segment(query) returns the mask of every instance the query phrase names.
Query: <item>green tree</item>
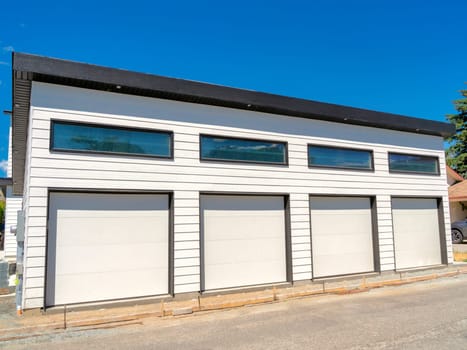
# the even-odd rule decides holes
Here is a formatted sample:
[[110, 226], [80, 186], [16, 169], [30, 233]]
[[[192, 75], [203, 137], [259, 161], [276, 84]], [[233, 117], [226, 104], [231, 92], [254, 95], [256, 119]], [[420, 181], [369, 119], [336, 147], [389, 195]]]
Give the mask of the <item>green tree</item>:
[[451, 114], [447, 115], [447, 119], [456, 126], [456, 132], [453, 136], [446, 139], [450, 144], [447, 150], [447, 161], [448, 165], [465, 178], [467, 178], [467, 90], [460, 90], [462, 98], [454, 101], [455, 109], [459, 112], [456, 114]]
[[4, 223], [4, 218], [5, 206], [5, 202], [6, 201], [2, 200], [0, 202], [0, 224]]

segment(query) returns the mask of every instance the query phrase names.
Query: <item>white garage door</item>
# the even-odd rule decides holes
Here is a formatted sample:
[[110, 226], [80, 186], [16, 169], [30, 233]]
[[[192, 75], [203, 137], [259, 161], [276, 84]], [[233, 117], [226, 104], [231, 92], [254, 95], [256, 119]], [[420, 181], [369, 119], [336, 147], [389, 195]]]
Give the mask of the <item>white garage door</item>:
[[168, 207], [168, 195], [50, 193], [48, 244], [48, 257], [46, 302], [47, 306], [164, 294], [168, 293], [169, 212]]
[[313, 277], [321, 277], [359, 273], [374, 271], [374, 256], [372, 226], [371, 205], [370, 198], [344, 197], [319, 197], [312, 196], [310, 200], [313, 268]]
[[434, 265], [441, 264], [441, 251], [437, 199], [402, 198], [392, 199], [392, 205], [394, 237], [396, 268], [400, 269]]
[[275, 196], [215, 196], [207, 195], [202, 197], [202, 220], [204, 239], [204, 289], [208, 290], [271, 283], [286, 281], [286, 243], [284, 197]]

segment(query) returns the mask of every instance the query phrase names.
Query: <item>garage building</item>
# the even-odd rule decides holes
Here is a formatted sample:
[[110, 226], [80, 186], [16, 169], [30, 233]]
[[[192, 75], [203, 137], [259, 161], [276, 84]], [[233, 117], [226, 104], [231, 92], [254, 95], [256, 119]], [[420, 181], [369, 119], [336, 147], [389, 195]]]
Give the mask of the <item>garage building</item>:
[[22, 196], [25, 229], [22, 308], [26, 309], [143, 298], [168, 298], [186, 293], [211, 293], [332, 278], [452, 264], [452, 255], [443, 138], [453, 133], [453, 126], [445, 123], [202, 83], [133, 72], [25, 54], [15, 53], [13, 57], [13, 195]]

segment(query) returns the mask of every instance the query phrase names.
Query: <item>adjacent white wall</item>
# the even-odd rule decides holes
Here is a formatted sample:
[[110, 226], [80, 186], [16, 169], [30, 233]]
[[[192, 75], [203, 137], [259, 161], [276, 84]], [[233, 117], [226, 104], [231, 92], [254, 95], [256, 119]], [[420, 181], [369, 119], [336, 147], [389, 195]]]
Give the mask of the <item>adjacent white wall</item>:
[[[30, 141], [27, 155], [25, 192], [28, 196], [26, 224], [27, 231], [25, 273], [24, 308], [43, 307], [46, 241], [47, 193], [48, 187], [142, 190], [174, 190], [175, 293], [199, 291], [199, 191], [277, 193], [289, 193], [292, 237], [293, 279], [300, 280], [312, 278], [309, 211], [309, 194], [352, 194], [376, 196], [377, 200], [381, 270], [394, 270], [394, 256], [390, 196], [438, 196], [443, 198], [449, 263], [452, 261], [445, 163], [442, 138], [438, 137], [261, 113], [218, 107], [95, 91], [33, 82], [31, 105]], [[49, 152], [50, 119], [70, 120], [114, 125], [172, 130], [174, 134], [174, 160], [161, 160], [149, 158]], [[280, 166], [203, 162], [199, 160], [199, 133], [288, 141], [290, 166]], [[375, 172], [366, 172], [307, 168], [307, 146], [309, 142], [374, 150]], [[388, 174], [387, 151], [408, 152], [438, 156], [440, 160], [441, 176]]]
[[[5, 215], [5, 243], [4, 248], [5, 254], [5, 258], [10, 261], [15, 261], [16, 257], [16, 236], [10, 232], [10, 228], [17, 225], [17, 211], [22, 209], [22, 196], [16, 196], [12, 194], [12, 186], [7, 186], [6, 192]], [[11, 145], [12, 137], [12, 131], [10, 126], [9, 133], [8, 163], [7, 172], [7, 177], [12, 178], [12, 143]]]

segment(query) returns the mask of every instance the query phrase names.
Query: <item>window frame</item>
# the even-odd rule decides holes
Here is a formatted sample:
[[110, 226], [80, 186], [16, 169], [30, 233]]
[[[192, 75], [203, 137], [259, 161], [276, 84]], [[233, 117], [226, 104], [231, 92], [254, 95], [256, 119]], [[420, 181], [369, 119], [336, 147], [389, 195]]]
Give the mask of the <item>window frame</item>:
[[[325, 145], [314, 143], [307, 143], [307, 158], [308, 168], [317, 168], [326, 169], [345, 170], [357, 171], [370, 172], [375, 172], [374, 159], [374, 153], [373, 149], [359, 148], [348, 147], [332, 146]], [[360, 168], [344, 166], [336, 166], [318, 165], [310, 164], [310, 153], [309, 151], [310, 147], [318, 147], [330, 149], [341, 150], [359, 151], [364, 152], [368, 152], [370, 155], [370, 168]]]
[[[89, 122], [80, 122], [57, 119], [50, 119], [50, 126], [49, 149], [51, 153], [59, 152], [57, 153], [68, 153], [91, 154], [112, 155], [145, 158], [168, 159], [174, 159], [174, 131], [157, 129], [136, 127], [129, 127]], [[169, 156], [137, 153], [121, 152], [107, 151], [89, 150], [54, 148], [54, 125], [58, 123], [68, 125], [85, 126], [109, 129], [118, 130], [149, 132], [160, 133], [168, 135], [170, 139], [169, 146]]]
[[[413, 174], [417, 175], [434, 176], [440, 176], [440, 165], [439, 156], [429, 156], [420, 154], [408, 153], [394, 152], [388, 151], [387, 156], [389, 173], [400, 174]], [[418, 171], [402, 170], [391, 170], [390, 156], [394, 154], [395, 155], [409, 156], [413, 156], [436, 160], [436, 173]]]
[[[288, 141], [280, 141], [268, 139], [259, 139], [244, 137], [227, 136], [211, 134], [199, 133], [199, 158], [200, 162], [211, 162], [224, 163], [253, 164], [271, 166], [289, 166], [288, 145]], [[262, 142], [275, 143], [284, 145], [285, 158], [283, 162], [265, 162], [249, 160], [222, 159], [220, 158], [207, 158], [203, 157], [203, 153], [202, 138], [204, 137], [216, 138], [223, 139], [232, 140], [251, 141]]]

